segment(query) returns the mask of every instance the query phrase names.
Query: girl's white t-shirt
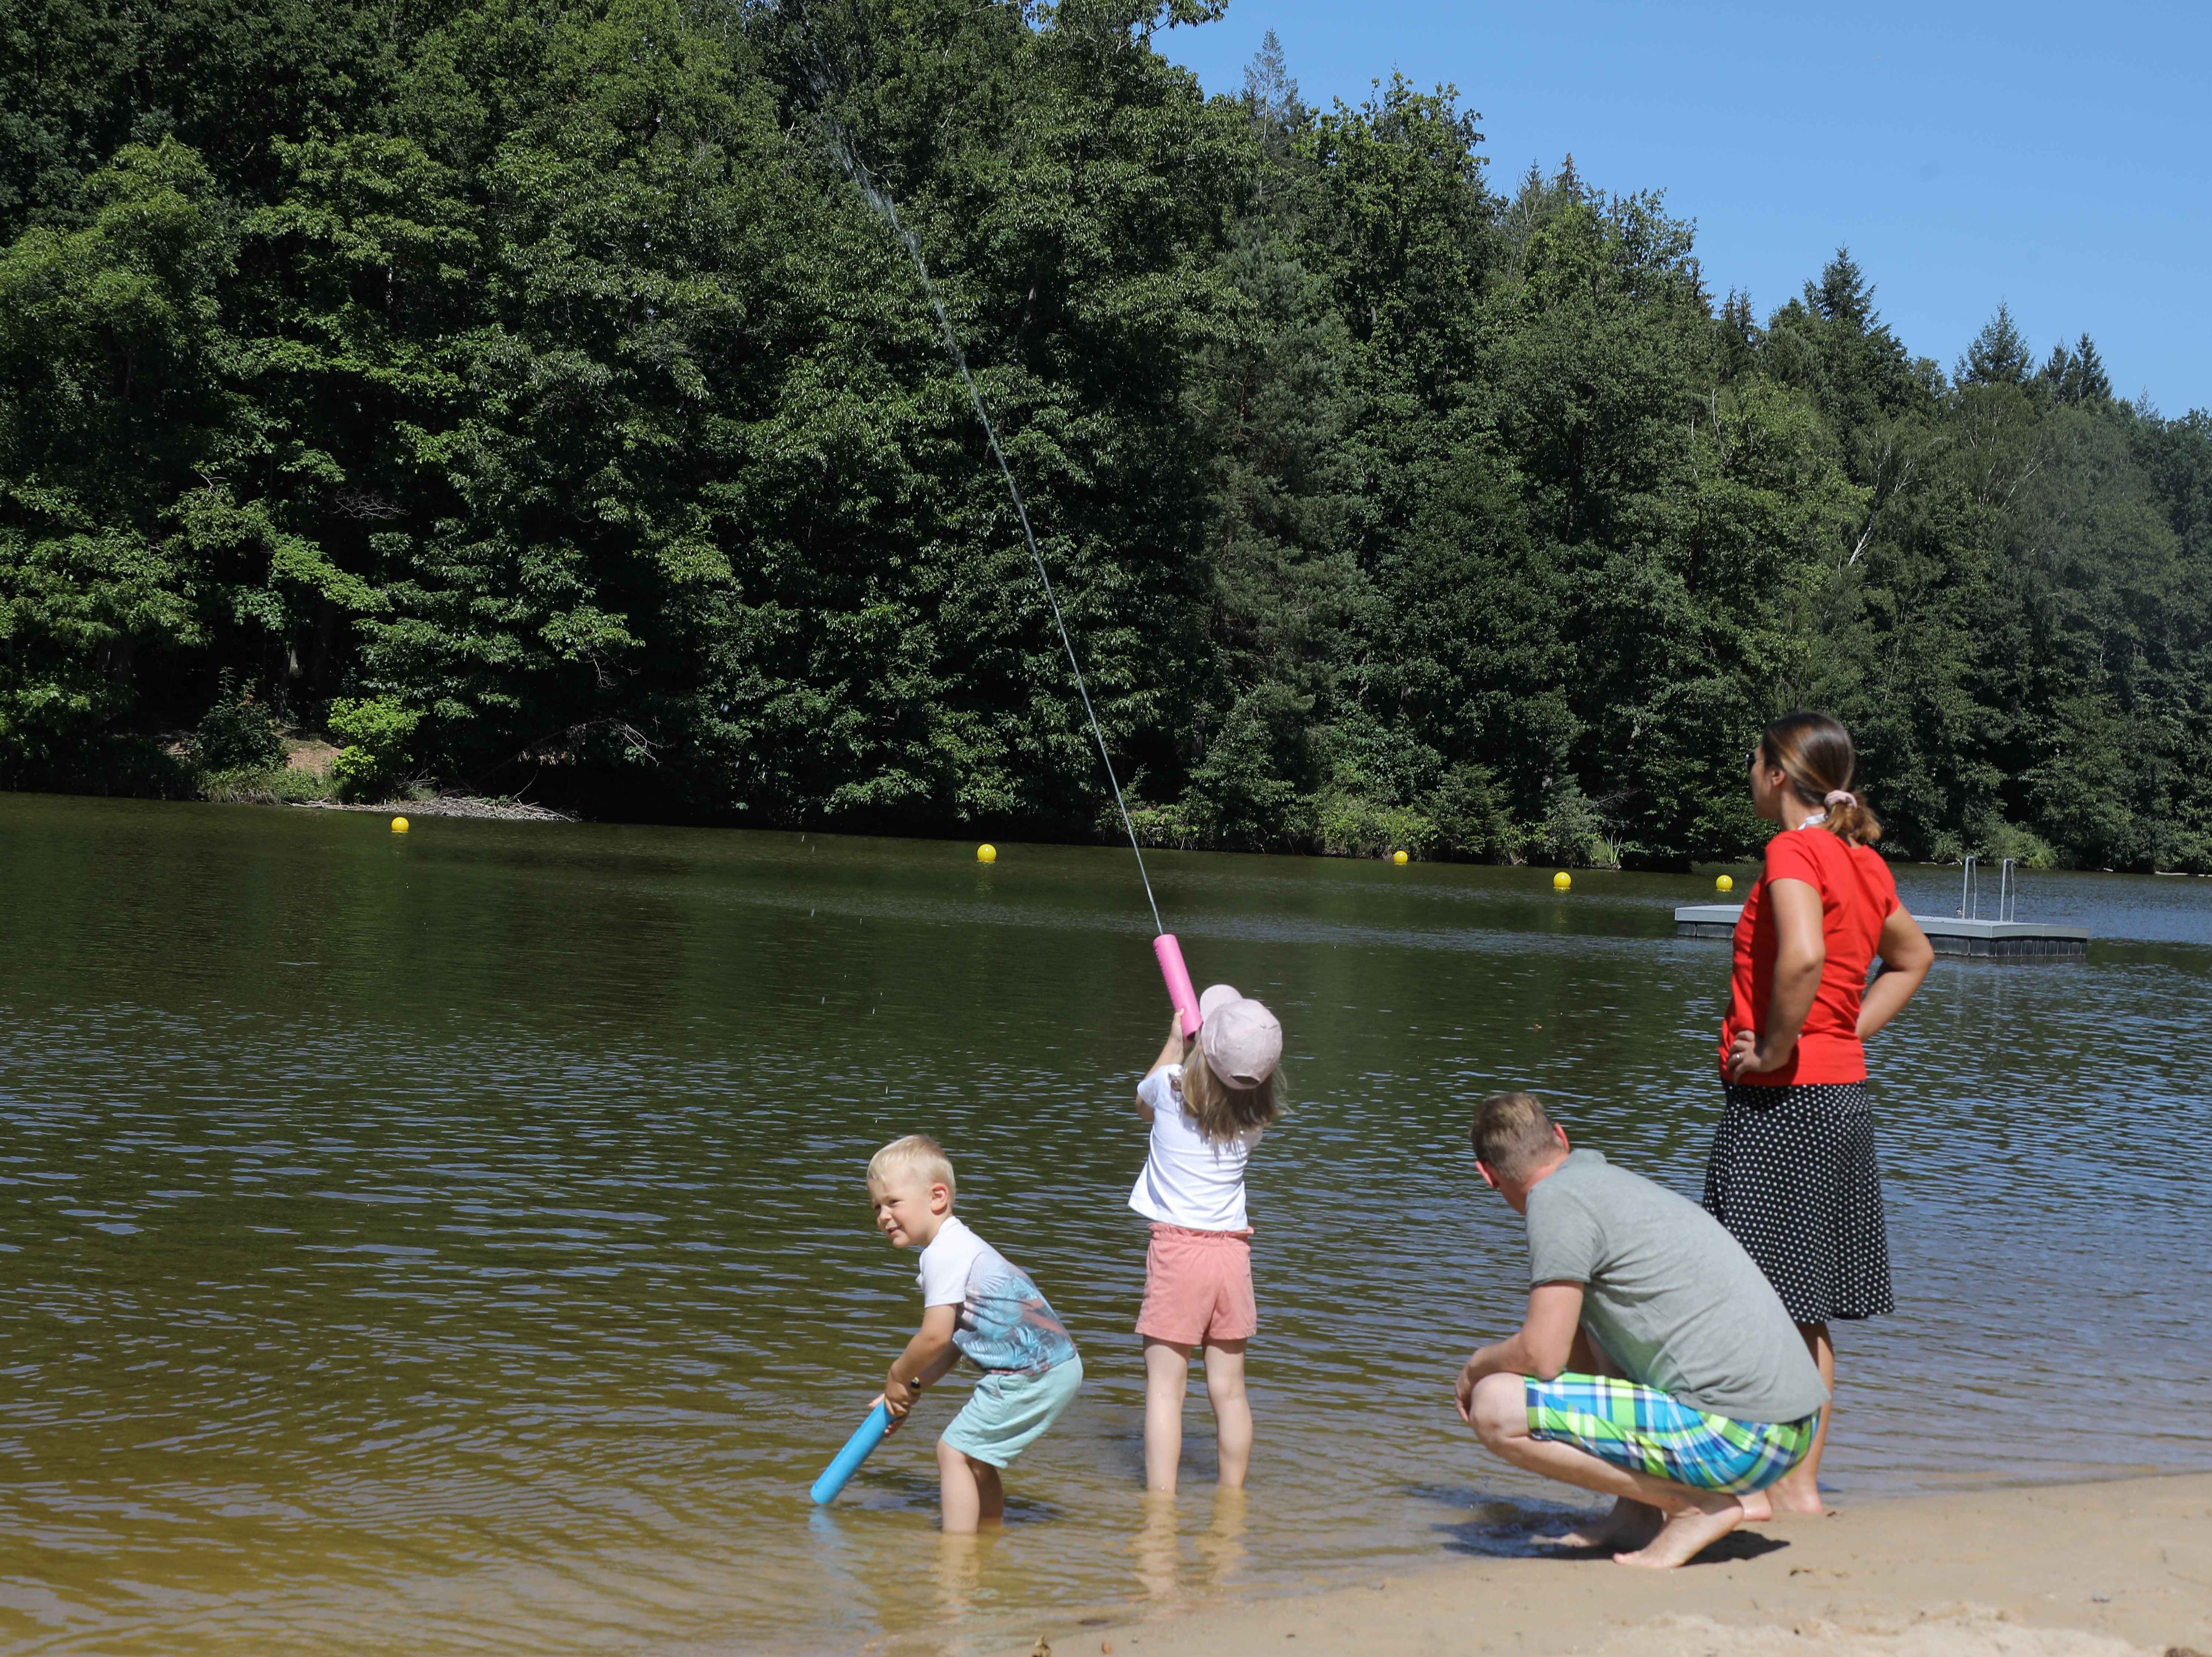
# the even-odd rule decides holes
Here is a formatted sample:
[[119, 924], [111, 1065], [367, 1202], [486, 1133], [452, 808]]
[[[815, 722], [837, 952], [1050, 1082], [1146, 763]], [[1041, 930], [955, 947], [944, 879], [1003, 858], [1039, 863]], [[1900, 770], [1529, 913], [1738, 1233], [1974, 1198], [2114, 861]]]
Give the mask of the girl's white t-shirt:
[[1129, 1199], [1129, 1206], [1150, 1218], [1183, 1228], [1211, 1231], [1242, 1231], [1248, 1229], [1243, 1176], [1250, 1152], [1265, 1130], [1249, 1127], [1226, 1142], [1206, 1140], [1186, 1108], [1179, 1090], [1182, 1065], [1171, 1064], [1152, 1072], [1139, 1085], [1138, 1096], [1153, 1111], [1147, 1160]]

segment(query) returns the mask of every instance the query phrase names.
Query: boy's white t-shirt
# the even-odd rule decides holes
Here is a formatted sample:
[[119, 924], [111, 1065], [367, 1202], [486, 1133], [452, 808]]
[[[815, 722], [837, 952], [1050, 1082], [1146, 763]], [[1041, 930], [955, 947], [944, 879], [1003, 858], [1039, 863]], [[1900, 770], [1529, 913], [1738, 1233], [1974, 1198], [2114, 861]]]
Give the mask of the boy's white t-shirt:
[[1249, 1155], [1265, 1130], [1247, 1128], [1228, 1141], [1207, 1140], [1186, 1108], [1179, 1087], [1183, 1066], [1171, 1064], [1152, 1072], [1139, 1085], [1138, 1096], [1153, 1111], [1147, 1160], [1129, 1199], [1129, 1206], [1152, 1219], [1188, 1229], [1213, 1231], [1242, 1231], [1248, 1229], [1243, 1176]]
[[1076, 1355], [1066, 1328], [1031, 1280], [956, 1216], [948, 1216], [920, 1255], [917, 1278], [926, 1309], [944, 1305], [959, 1306], [953, 1340], [963, 1353], [985, 1370], [1036, 1375]]

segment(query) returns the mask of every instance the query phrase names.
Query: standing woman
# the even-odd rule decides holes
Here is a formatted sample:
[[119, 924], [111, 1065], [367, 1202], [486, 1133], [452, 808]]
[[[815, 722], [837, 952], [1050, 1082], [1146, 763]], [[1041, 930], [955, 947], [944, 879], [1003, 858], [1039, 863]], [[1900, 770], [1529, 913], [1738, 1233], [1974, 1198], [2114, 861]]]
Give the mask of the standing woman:
[[[1735, 931], [1732, 994], [1718, 1055], [1727, 1100], [1706, 1169], [1704, 1205], [1751, 1253], [1796, 1320], [1832, 1395], [1835, 1362], [1829, 1326], [1893, 1310], [1863, 1041], [1891, 1020], [1919, 987], [1934, 960], [1930, 944], [1898, 899], [1893, 877], [1872, 846], [1882, 831], [1873, 814], [1850, 792], [1856, 754], [1845, 727], [1826, 715], [1798, 711], [1770, 724], [1747, 760], [1756, 815], [1780, 824]], [[1817, 1475], [1833, 1398], [1807, 1457], [1767, 1493], [1780, 1511], [1821, 1512]], [[1870, 988], [1865, 978], [1876, 955], [1885, 969]]]

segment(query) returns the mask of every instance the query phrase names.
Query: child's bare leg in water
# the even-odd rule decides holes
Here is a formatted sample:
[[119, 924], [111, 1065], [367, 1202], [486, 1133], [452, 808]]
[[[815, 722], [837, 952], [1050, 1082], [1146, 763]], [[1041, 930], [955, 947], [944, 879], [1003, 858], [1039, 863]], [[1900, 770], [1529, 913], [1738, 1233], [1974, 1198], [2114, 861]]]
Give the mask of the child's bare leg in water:
[[945, 1534], [975, 1533], [981, 1526], [997, 1527], [1003, 1523], [1004, 1502], [1003, 1483], [998, 1468], [971, 1457], [940, 1439], [935, 1449], [940, 1470], [941, 1528]]
[[[1147, 1489], [1172, 1493], [1176, 1487], [1182, 1444], [1182, 1417], [1188, 1388], [1191, 1344], [1147, 1338], [1145, 1346], [1147, 1371], [1145, 1454]], [[1244, 1378], [1245, 1340], [1206, 1341], [1204, 1347], [1208, 1395], [1216, 1417], [1220, 1485], [1241, 1489], [1246, 1478], [1254, 1434]]]
[[1147, 1337], [1144, 1347], [1146, 1367], [1146, 1399], [1145, 1435], [1146, 1485], [1149, 1490], [1173, 1494], [1176, 1487], [1182, 1444], [1182, 1417], [1188, 1384], [1192, 1344]]
[[1217, 1423], [1219, 1486], [1229, 1489], [1242, 1489], [1246, 1480], [1254, 1435], [1252, 1418], [1245, 1387], [1245, 1341], [1241, 1339], [1218, 1341], [1208, 1339], [1204, 1345], [1207, 1390]]

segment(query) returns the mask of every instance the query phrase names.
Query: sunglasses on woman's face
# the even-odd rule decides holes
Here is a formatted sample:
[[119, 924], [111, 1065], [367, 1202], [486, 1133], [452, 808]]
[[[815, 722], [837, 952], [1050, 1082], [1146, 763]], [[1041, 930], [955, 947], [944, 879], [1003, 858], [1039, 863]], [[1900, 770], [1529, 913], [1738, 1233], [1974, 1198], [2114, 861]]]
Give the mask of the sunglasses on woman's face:
[[1747, 769], [1755, 768], [1758, 764], [1759, 757], [1759, 750], [1756, 747], [1747, 752], [1746, 758], [1746, 766]]

